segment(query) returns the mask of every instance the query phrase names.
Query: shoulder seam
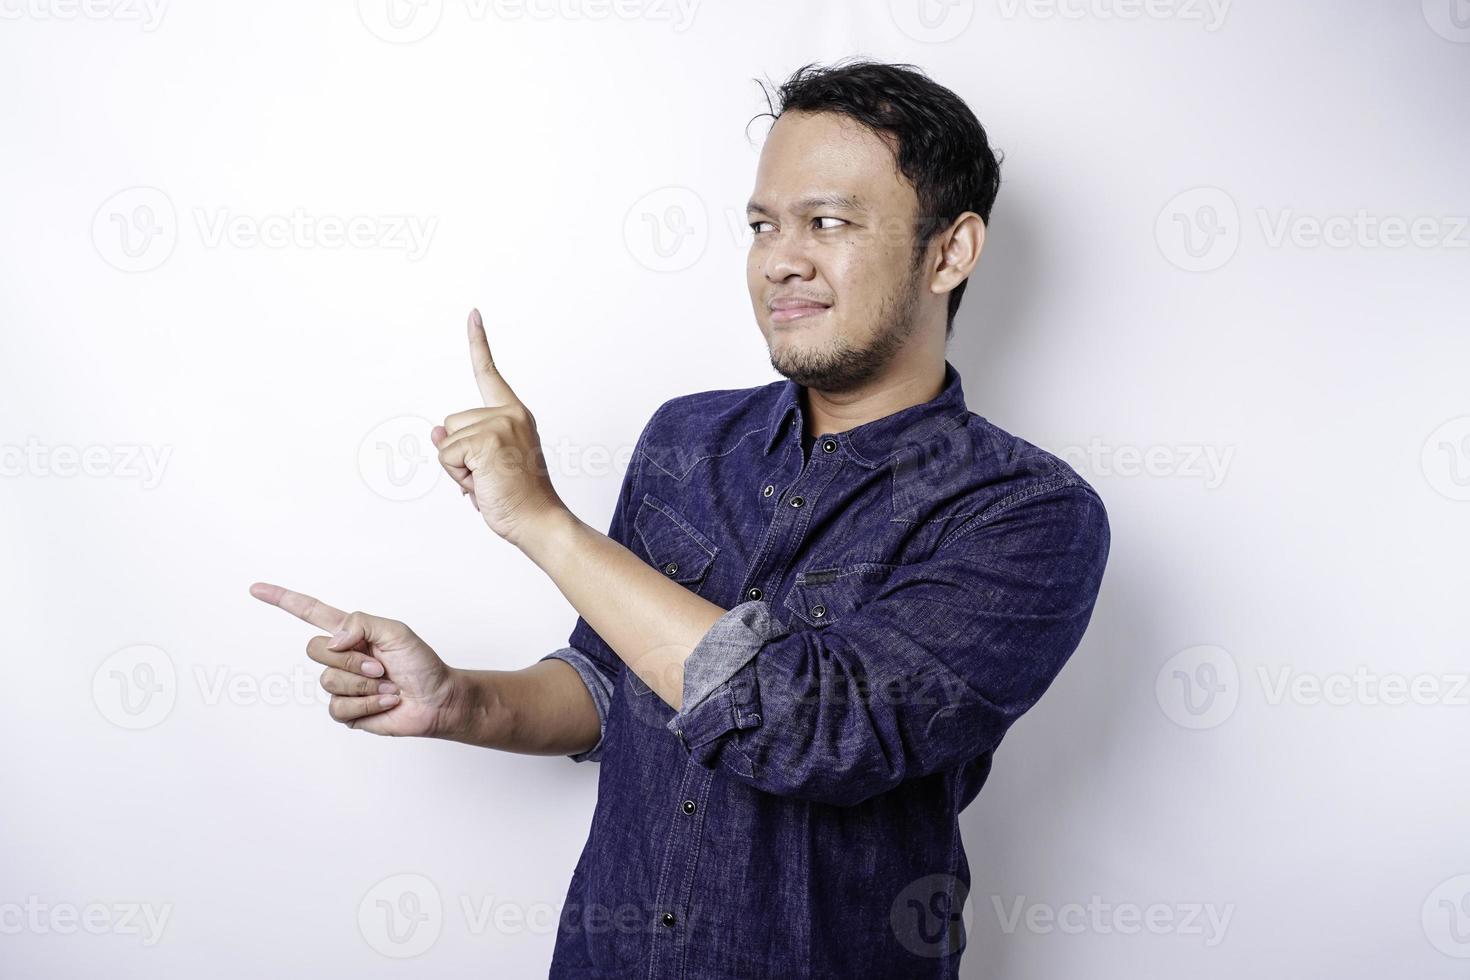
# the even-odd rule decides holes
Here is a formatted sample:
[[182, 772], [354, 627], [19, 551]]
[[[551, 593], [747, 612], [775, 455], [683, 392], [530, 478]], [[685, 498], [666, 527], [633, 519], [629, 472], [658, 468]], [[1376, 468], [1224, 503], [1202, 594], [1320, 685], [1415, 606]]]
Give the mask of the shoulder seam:
[[1035, 496], [1059, 491], [1075, 489], [1102, 502], [1093, 488], [1080, 479], [1071, 477], [1060, 477], [1017, 491], [970, 518], [943, 538], [936, 547], [936, 551], [983, 526], [992, 518], [1020, 502]]

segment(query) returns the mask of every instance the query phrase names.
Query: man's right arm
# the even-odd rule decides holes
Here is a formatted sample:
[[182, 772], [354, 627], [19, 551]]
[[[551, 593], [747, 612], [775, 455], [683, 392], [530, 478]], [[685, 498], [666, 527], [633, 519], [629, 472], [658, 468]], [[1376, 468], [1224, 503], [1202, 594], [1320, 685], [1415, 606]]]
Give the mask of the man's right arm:
[[602, 721], [597, 705], [579, 673], [564, 660], [545, 659], [520, 670], [454, 670], [454, 695], [442, 729], [431, 733], [434, 737], [511, 752], [538, 755], [569, 755], [588, 751], [599, 741]]

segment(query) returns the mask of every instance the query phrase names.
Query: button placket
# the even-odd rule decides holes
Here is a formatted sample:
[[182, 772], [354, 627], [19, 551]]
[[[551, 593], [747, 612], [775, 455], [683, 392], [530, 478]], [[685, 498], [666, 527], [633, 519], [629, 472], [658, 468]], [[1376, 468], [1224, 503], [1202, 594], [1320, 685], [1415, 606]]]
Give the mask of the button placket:
[[674, 798], [680, 801], [668, 835], [653, 906], [654, 920], [658, 927], [653, 934], [649, 978], [680, 976], [679, 964], [687, 937], [684, 927], [691, 904], [700, 901], [695, 894], [705, 812], [713, 773], [690, 758], [686, 761], [683, 776]]
[[[765, 554], [760, 567], [778, 569], [783, 574], [799, 547], [812, 518], [814, 507], [821, 494], [836, 476], [840, 465], [804, 466], [799, 476], [789, 487], [793, 490], [800, 488], [806, 492], [787, 499], [787, 507], [779, 507], [773, 516], [768, 538], [777, 545], [776, 549]], [[758, 600], [766, 596], [766, 590], [758, 586], [750, 586], [743, 594], [745, 600]], [[793, 515], [789, 526], [782, 528], [780, 519], [783, 514]], [[770, 583], [774, 589], [779, 583], [779, 579]], [[839, 465], [841, 459], [833, 459]]]
[[[765, 583], [773, 588], [777, 587], [810, 520], [812, 508], [807, 504], [815, 504], [822, 491], [835, 477], [841, 462], [840, 458], [832, 458], [839, 466], [828, 466], [825, 459], [813, 465], [817, 457], [813, 453], [811, 458], [804, 458], [796, 476], [780, 493], [775, 492], [777, 484], [789, 470], [789, 466], [780, 466], [774, 475], [777, 480], [763, 485], [762, 496], [768, 498], [775, 494], [775, 506], [762, 545], [747, 574], [740, 601], [756, 601], [765, 598], [768, 589], [751, 583], [761, 581], [763, 569], [778, 569], [776, 578]], [[783, 514], [793, 518], [790, 524], [783, 526]], [[801, 488], [805, 493], [786, 496]], [[798, 420], [793, 418], [792, 425], [796, 425]]]

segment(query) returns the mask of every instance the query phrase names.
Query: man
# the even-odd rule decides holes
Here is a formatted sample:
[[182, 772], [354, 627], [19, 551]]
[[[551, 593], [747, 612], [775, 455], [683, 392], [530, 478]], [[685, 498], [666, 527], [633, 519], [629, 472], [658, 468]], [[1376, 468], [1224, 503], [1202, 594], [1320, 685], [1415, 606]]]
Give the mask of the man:
[[451, 670], [404, 624], [360, 613], [344, 614], [299, 594], [257, 582], [252, 592], [335, 634], [310, 640], [336, 720], [379, 734], [435, 736], [518, 752], [601, 760], [597, 810], [568, 892], [551, 971], [554, 977], [956, 977], [965, 936], [960, 914], [971, 878], [956, 815], [979, 793], [1002, 735], [1041, 696], [1083, 636], [1110, 549], [1107, 516], [1096, 492], [1065, 463], [967, 410], [958, 373], [944, 356], [957, 305], [981, 251], [999, 174], [983, 128], [959, 98], [910, 67], [857, 62], [799, 71], [780, 87], [750, 203], [749, 295], [780, 381], [753, 388], [699, 392], [665, 401], [640, 435], [607, 536], [577, 521], [545, 476], [534, 419], [495, 368], [478, 312], [469, 319], [471, 355], [485, 406], [451, 415], [431, 434], [443, 464], [492, 527], [551, 577], [580, 615], [566, 645], [519, 672]]

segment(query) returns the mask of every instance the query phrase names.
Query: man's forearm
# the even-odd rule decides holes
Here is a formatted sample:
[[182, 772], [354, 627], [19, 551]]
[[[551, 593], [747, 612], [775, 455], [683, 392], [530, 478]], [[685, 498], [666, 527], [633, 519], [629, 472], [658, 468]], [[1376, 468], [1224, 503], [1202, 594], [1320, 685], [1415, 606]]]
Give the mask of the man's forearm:
[[516, 753], [540, 755], [567, 755], [591, 749], [600, 737], [601, 720], [596, 705], [579, 673], [564, 661], [549, 658], [517, 671], [455, 669], [455, 703], [444, 731], [434, 733], [436, 737]]
[[627, 548], [583, 522], [568, 510], [557, 508], [524, 530], [513, 542], [551, 578], [574, 608], [637, 676], [676, 711], [682, 706], [683, 661], [726, 610], [662, 575]]

